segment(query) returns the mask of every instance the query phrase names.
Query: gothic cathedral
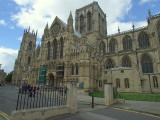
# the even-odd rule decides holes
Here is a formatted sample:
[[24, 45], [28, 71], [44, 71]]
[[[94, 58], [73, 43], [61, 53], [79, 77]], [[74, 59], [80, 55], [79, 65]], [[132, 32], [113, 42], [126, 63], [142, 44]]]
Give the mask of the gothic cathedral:
[[160, 14], [152, 15], [149, 11], [148, 21], [148, 25], [140, 28], [135, 28], [133, 25], [131, 30], [120, 32], [120, 29], [117, 34], [107, 35], [107, 30], [106, 15], [99, 6], [97, 2], [93, 2], [93, 3], [76, 10], [75, 23], [75, 29], [73, 26], [73, 18], [71, 12], [68, 18], [67, 24], [57, 17], [54, 20], [51, 26], [46, 25], [43, 36], [42, 37], [41, 44], [36, 47], [36, 41], [37, 33], [29, 29], [25, 29], [17, 59], [16, 59], [14, 68], [13, 79], [13, 84], [42, 84], [50, 86], [64, 86], [68, 80], [72, 80], [77, 81], [77, 88], [81, 91], [85, 92], [91, 90], [103, 91], [104, 82], [112, 83], [115, 88], [120, 92], [154, 93], [160, 93]]

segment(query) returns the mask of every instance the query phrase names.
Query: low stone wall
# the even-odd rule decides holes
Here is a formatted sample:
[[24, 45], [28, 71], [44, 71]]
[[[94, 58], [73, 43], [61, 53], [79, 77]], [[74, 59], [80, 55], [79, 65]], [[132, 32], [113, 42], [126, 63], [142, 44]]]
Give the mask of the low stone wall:
[[69, 107], [65, 106], [60, 106], [56, 107], [50, 107], [40, 108], [25, 110], [17, 111], [13, 111], [11, 116], [11, 120], [42, 120], [47, 118], [52, 117], [59, 115], [65, 114], [66, 113], [70, 113], [70, 111]]

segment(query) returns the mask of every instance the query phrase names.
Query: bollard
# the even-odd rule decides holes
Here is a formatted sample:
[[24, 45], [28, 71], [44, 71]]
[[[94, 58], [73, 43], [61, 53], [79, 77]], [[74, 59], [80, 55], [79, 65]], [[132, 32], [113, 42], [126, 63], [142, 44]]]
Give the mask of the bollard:
[[92, 91], [92, 108], [94, 108], [94, 96]]

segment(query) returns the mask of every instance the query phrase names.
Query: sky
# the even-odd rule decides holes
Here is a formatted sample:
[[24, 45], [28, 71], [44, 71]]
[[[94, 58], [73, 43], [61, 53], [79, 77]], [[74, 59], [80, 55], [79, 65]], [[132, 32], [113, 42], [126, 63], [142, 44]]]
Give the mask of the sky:
[[[8, 73], [12, 71], [14, 67], [15, 59], [17, 58], [18, 52], [22, 38], [24, 29], [28, 28], [30, 26], [31, 30], [37, 31], [38, 29], [37, 44], [39, 43], [43, 34], [44, 28], [48, 21], [49, 27], [56, 16], [57, 16], [67, 24], [67, 19], [71, 10], [74, 19], [75, 15], [75, 10], [93, 2], [93, 0], [0, 0], [0, 64], [2, 64], [0, 69], [4, 69], [4, 71]], [[122, 32], [123, 31], [132, 29], [132, 24], [134, 24], [135, 28], [142, 27], [147, 25], [146, 19], [148, 15], [148, 10], [150, 10], [153, 15], [160, 13], [160, 0], [97, 0], [99, 5], [107, 16], [107, 24], [108, 34], [118, 33], [118, 26]]]

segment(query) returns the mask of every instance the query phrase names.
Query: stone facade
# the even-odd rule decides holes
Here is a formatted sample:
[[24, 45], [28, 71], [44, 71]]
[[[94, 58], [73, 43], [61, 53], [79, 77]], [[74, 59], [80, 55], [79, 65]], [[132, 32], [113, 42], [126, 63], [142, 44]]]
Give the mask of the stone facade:
[[0, 65], [0, 84], [4, 84], [6, 76], [7, 76], [7, 73], [3, 71], [5, 70], [1, 69], [1, 63]]
[[107, 35], [107, 30], [106, 15], [99, 6], [97, 2], [93, 2], [93, 3], [76, 10], [75, 25], [75, 30], [73, 24], [73, 20], [71, 12], [68, 18], [67, 24], [60, 20], [57, 16], [49, 28], [48, 23], [44, 29], [44, 33], [42, 37], [41, 44], [36, 48], [36, 41], [37, 33], [28, 29], [24, 30], [24, 33], [21, 45], [16, 62], [15, 62], [13, 78], [13, 83], [18, 84], [26, 83], [31, 84], [45, 84], [53, 86], [57, 86], [66, 85], [66, 81], [71, 80], [77, 81], [77, 85], [82, 83], [85, 85], [81, 87], [84, 91], [93, 90], [104, 91], [104, 82], [113, 83], [113, 87], [116, 87], [119, 92], [128, 92], [151, 93], [160, 93], [160, 23], [160, 14], [152, 15], [149, 11], [148, 21], [148, 25], [144, 27], [139, 28], [135, 28], [133, 25], [131, 30], [121, 32], [118, 29], [118, 33], [111, 35]]

